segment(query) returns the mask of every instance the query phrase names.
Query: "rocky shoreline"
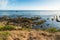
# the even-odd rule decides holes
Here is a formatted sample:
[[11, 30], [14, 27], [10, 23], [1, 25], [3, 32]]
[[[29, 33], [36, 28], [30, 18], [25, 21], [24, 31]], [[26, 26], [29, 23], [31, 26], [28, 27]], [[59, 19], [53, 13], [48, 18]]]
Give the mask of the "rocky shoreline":
[[[38, 28], [32, 29], [34, 25], [35, 26], [40, 25], [44, 23], [45, 22], [47, 21], [45, 20], [41, 20], [41, 18], [39, 17], [33, 17], [29, 18], [17, 16], [16, 18], [12, 18], [7, 16], [2, 16], [4, 17], [0, 17], [0, 40], [60, 40], [60, 33], [59, 35], [60, 32], [55, 28], [46, 29], [42, 30]], [[39, 26], [42, 28], [43, 28], [43, 26]], [[38, 22], [38, 20], [39, 20], [39, 21]]]

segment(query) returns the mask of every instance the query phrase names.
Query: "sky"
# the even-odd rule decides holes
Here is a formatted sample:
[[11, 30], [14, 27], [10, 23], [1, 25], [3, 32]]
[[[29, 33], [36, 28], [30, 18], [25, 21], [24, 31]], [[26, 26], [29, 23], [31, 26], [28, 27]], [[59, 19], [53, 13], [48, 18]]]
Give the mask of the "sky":
[[60, 10], [60, 0], [0, 0], [0, 10]]

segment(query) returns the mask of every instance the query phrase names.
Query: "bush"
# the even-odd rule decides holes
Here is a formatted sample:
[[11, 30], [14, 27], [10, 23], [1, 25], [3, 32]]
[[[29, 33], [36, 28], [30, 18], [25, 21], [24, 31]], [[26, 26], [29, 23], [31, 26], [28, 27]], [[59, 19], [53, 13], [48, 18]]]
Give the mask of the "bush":
[[45, 31], [53, 33], [59, 31], [55, 28], [49, 28], [45, 30]]
[[0, 30], [15, 30], [15, 27], [9, 26], [3, 26], [5, 27], [0, 27]]
[[0, 32], [0, 40], [7, 40], [7, 39], [10, 34], [7, 32]]
[[35, 29], [36, 31], [40, 31], [42, 29], [36, 28]]
[[22, 28], [18, 30], [24, 30], [31, 31], [31, 29], [29, 28]]

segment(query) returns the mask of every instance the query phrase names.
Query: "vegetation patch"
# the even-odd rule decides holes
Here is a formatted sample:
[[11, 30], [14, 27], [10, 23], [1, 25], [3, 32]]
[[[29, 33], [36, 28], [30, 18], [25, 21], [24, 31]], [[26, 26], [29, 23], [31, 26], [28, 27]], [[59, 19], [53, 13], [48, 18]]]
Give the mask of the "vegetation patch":
[[22, 28], [18, 30], [24, 30], [31, 31], [33, 29], [29, 28]]
[[0, 31], [7, 30], [15, 30], [15, 27], [9, 26], [3, 26], [5, 27], [0, 27]]
[[7, 39], [9, 35], [9, 33], [7, 32], [0, 32], [0, 40], [7, 40]]
[[44, 31], [46, 31], [52, 33], [59, 31], [57, 29], [53, 27], [54, 28], [49, 28]]

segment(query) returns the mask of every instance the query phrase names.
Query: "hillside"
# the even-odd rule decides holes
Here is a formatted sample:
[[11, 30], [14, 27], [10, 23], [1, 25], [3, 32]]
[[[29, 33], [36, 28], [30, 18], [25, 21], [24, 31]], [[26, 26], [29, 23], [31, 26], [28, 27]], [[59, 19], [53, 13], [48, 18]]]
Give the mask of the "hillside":
[[[0, 40], [60, 40], [60, 33], [59, 35], [60, 32], [53, 33], [49, 33], [44, 31], [39, 30], [41, 31], [31, 30], [32, 31], [23, 30], [14, 30], [12, 31], [0, 31]], [[5, 35], [2, 35], [3, 34]], [[9, 34], [9, 35], [8, 36], [8, 34]]]
[[[41, 20], [41, 17], [33, 17], [29, 18], [17, 16], [16, 18], [9, 17], [7, 16], [2, 16], [4, 17], [0, 17], [0, 40], [60, 40], [60, 33], [59, 35], [60, 31], [60, 28], [58, 31], [57, 29], [52, 27], [52, 28], [43, 29], [43, 27], [41, 24], [43, 24], [43, 23], [47, 21], [45, 20]], [[38, 28], [33, 28], [34, 26], [38, 26], [36, 25], [41, 25], [40, 28], [42, 28], [42, 30]], [[44, 27], [45, 27], [45, 26], [44, 25]]]

